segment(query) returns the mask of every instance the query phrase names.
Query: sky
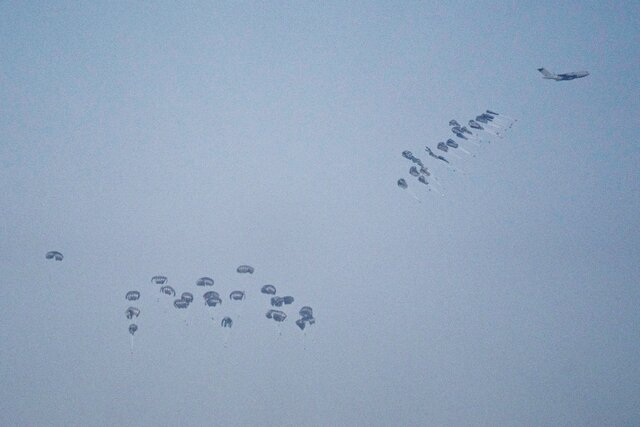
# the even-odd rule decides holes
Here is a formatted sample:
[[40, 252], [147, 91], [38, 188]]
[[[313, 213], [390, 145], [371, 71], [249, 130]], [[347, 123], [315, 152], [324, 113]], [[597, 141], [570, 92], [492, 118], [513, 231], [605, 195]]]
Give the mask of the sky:
[[[0, 424], [21, 426], [202, 425], [366, 426], [421, 425], [637, 425], [640, 421], [640, 194], [638, 132], [640, 121], [640, 5], [636, 2], [301, 2], [6, 2], [0, 3], [0, 311]], [[463, 142], [474, 156], [448, 155], [455, 172], [431, 161], [423, 149], [451, 136], [448, 121], [467, 121], [488, 108], [518, 120], [504, 136], [478, 146]], [[206, 310], [194, 282], [201, 276], [213, 276], [216, 291], [246, 290], [246, 301]], [[269, 299], [258, 291], [265, 283], [296, 299], [282, 325], [265, 319]], [[195, 292], [193, 306], [179, 311], [149, 280], [163, 273], [177, 292]], [[404, 149], [422, 158], [433, 173], [429, 187], [410, 179]], [[125, 292], [140, 290], [138, 332], [129, 336]], [[589, 77], [565, 82], [545, 81], [536, 69], [543, 66], [556, 73], [589, 70]], [[300, 332], [294, 322], [301, 305], [312, 305], [317, 323]], [[239, 264], [252, 264], [256, 273], [242, 276], [234, 271]], [[62, 251], [62, 263], [44, 259], [48, 250]], [[231, 330], [219, 327], [226, 314], [235, 320]], [[410, 182], [406, 192], [396, 186], [399, 177]]]

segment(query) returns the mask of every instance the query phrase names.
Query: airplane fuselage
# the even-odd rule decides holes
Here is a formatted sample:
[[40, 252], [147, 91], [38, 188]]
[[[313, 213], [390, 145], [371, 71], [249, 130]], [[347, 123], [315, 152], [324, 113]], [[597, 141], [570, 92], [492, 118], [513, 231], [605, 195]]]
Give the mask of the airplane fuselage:
[[549, 71], [544, 68], [539, 68], [538, 71], [542, 73], [545, 79], [550, 79], [558, 81], [571, 80], [588, 76], [590, 72], [584, 71], [567, 73], [559, 74], [555, 74]]

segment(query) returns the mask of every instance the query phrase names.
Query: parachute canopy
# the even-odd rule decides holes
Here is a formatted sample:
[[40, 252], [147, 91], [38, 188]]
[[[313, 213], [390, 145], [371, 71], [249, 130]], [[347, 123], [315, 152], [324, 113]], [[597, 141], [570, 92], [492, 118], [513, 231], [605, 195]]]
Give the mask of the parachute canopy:
[[282, 299], [284, 304], [287, 305], [292, 304], [294, 301], [294, 297], [292, 296], [284, 296]]
[[213, 298], [220, 299], [218, 292], [214, 291], [208, 291], [203, 294], [203, 298], [206, 300]]
[[453, 140], [452, 139], [448, 139], [446, 142], [447, 145], [452, 148], [458, 148], [459, 146], [459, 144]]
[[415, 177], [419, 176], [420, 172], [418, 170], [416, 166], [411, 166], [410, 170], [409, 171], [410, 174]]
[[283, 312], [279, 310], [269, 310], [266, 314], [266, 318], [272, 319], [278, 322], [282, 322], [286, 319], [287, 315]]
[[304, 319], [299, 319], [294, 323], [302, 330], [304, 330], [306, 323]]
[[399, 187], [403, 189], [409, 188], [405, 180], [401, 178], [397, 182], [398, 187]]
[[221, 326], [231, 328], [233, 323], [232, 319], [229, 317], [224, 317], [221, 322]]
[[174, 302], [174, 306], [179, 309], [185, 309], [189, 306], [189, 302], [185, 300], [181, 299], [176, 299]]
[[126, 318], [128, 319], [132, 319], [133, 317], [137, 317], [140, 315], [140, 311], [138, 308], [134, 307], [128, 307], [125, 311]]
[[213, 286], [214, 282], [214, 281], [212, 278], [208, 277], [202, 277], [196, 281], [196, 285], [199, 286]]
[[134, 335], [137, 330], [138, 330], [138, 326], [135, 324], [130, 324], [128, 329], [130, 334], [133, 335]]
[[245, 297], [245, 293], [242, 291], [237, 290], [230, 293], [230, 299], [236, 301], [240, 301], [244, 299]]
[[128, 291], [125, 296], [126, 300], [133, 301], [138, 300], [140, 297], [140, 292], [138, 291]]
[[299, 311], [300, 316], [304, 319], [314, 318], [313, 317], [313, 312], [312, 308], [308, 306], [303, 306]]
[[160, 288], [161, 293], [172, 296], [175, 296], [176, 294], [175, 290], [170, 286], [169, 285], [165, 285]]
[[239, 265], [241, 266], [237, 267], [237, 272], [240, 273], [245, 273], [252, 274], [254, 273], [254, 269], [252, 266], [246, 265]]
[[192, 302], [194, 298], [193, 294], [188, 292], [183, 292], [180, 298], [188, 303], [190, 303]]
[[214, 307], [220, 304], [222, 304], [222, 300], [218, 297], [217, 296], [213, 296], [211, 297], [206, 299], [204, 304], [210, 307]]
[[442, 150], [440, 151], [448, 152], [448, 145], [443, 142], [439, 142], [437, 146], [437, 149]]
[[154, 276], [151, 278], [151, 282], [155, 284], [165, 285], [168, 281], [167, 277], [165, 276]]
[[269, 295], [274, 295], [276, 294], [276, 290], [275, 286], [268, 284], [266, 285], [264, 285], [261, 289], [261, 293]]
[[52, 259], [56, 261], [62, 261], [64, 257], [63, 254], [57, 251], [50, 251], [46, 253], [45, 258], [50, 260]]

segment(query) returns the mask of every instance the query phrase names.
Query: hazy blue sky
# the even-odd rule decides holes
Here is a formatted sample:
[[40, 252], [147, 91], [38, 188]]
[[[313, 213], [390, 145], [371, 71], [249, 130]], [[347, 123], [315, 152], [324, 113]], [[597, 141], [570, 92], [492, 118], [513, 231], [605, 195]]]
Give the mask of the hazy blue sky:
[[[386, 426], [391, 425], [640, 425], [640, 147], [640, 5], [636, 2], [328, 2], [69, 2], [17, 2], [0, 2], [0, 321], [0, 425], [186, 425]], [[423, 147], [449, 137], [449, 119], [467, 120], [488, 108], [520, 119], [506, 137], [481, 147], [475, 158], [451, 159], [465, 174], [436, 168], [443, 196], [409, 181], [421, 204], [395, 185], [399, 177], [409, 178], [405, 148], [427, 160]], [[186, 311], [175, 310], [148, 279], [164, 273], [177, 291], [196, 291], [195, 279], [209, 274], [220, 291], [247, 290], [247, 301], [206, 311], [200, 298]], [[267, 282], [297, 299], [281, 327], [263, 317], [269, 303], [258, 289]], [[139, 327], [131, 354], [124, 295], [131, 288], [141, 291]], [[590, 77], [568, 82], [544, 81], [535, 68], [543, 66], [557, 72], [589, 70]], [[312, 305], [318, 322], [303, 333], [293, 324], [298, 307]], [[66, 256], [61, 264], [43, 259], [47, 250], [61, 250]], [[245, 262], [256, 267], [253, 276], [238, 275], [234, 269]], [[237, 320], [230, 331], [218, 326], [226, 313]]]

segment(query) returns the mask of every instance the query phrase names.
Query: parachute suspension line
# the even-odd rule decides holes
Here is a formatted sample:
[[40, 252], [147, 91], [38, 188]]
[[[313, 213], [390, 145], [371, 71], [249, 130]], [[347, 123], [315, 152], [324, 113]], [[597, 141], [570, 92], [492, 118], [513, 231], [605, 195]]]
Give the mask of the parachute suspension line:
[[130, 335], [130, 353], [133, 354], [134, 348], [134, 340], [133, 335]]

